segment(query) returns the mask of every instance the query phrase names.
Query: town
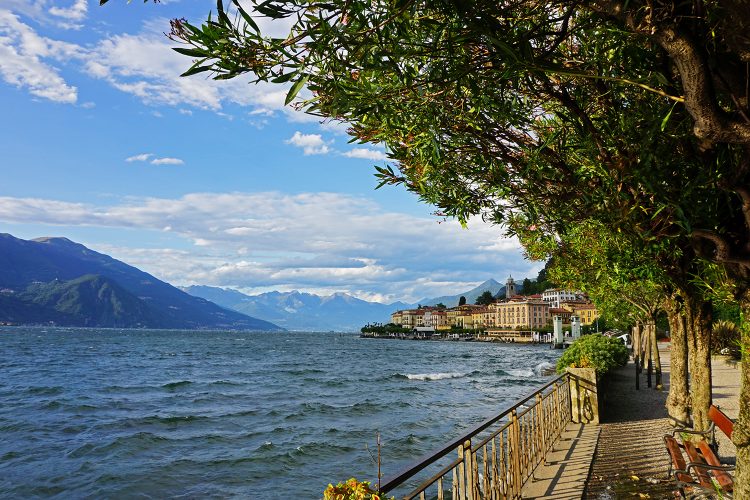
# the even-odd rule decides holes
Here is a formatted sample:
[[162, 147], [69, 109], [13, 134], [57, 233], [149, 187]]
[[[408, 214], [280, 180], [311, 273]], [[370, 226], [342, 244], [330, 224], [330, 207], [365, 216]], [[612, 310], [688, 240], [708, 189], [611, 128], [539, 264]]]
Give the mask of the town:
[[389, 325], [368, 325], [361, 330], [364, 337], [384, 337], [417, 339], [476, 340], [529, 343], [534, 342], [552, 342], [553, 332], [556, 339], [566, 335], [576, 338], [583, 332], [598, 331], [599, 314], [595, 306], [584, 293], [554, 288], [544, 290], [541, 294], [523, 295], [516, 293], [516, 283], [510, 276], [506, 283], [504, 298], [494, 298], [487, 292], [477, 300], [477, 304], [460, 303], [455, 307], [445, 307], [441, 304], [434, 306], [421, 306], [415, 309], [399, 310], [392, 313]]

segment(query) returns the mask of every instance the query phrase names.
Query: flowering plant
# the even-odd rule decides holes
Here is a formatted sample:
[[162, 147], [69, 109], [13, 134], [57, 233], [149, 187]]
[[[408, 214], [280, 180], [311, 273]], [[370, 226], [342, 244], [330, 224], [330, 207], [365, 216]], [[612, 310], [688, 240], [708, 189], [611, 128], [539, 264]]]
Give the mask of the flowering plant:
[[388, 500], [387, 498], [371, 488], [370, 482], [366, 481], [358, 482], [354, 477], [347, 481], [339, 483], [335, 486], [330, 483], [324, 492], [324, 500]]

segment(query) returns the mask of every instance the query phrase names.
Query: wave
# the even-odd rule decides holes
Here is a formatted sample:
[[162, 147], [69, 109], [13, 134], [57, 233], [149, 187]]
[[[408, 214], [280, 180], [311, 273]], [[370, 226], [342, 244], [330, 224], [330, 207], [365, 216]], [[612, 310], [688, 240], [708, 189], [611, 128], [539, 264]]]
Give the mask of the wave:
[[448, 379], [461, 378], [465, 377], [468, 374], [460, 372], [441, 372], [437, 373], [428, 373], [406, 374], [395, 374], [395, 378], [401, 378], [411, 380], [428, 381], [432, 381]]
[[505, 375], [517, 378], [532, 378], [548, 376], [555, 373], [555, 365], [546, 361], [544, 361], [539, 363], [532, 368], [526, 368], [504, 369], [506, 370], [499, 369], [494, 372], [497, 375]]
[[167, 390], [172, 390], [192, 384], [192, 381], [183, 380], [182, 381], [172, 382], [162, 385], [162, 388], [169, 389]]

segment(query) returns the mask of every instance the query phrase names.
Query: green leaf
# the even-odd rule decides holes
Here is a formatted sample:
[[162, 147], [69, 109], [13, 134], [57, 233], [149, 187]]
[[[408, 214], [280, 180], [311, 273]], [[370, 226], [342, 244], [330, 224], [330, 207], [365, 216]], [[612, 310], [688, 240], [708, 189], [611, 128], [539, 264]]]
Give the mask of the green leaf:
[[675, 103], [670, 109], [670, 110], [664, 118], [661, 123], [661, 124], [660, 128], [662, 132], [664, 131], [670, 118], [673, 111], [677, 103]]
[[259, 28], [255, 22], [249, 14], [242, 7], [237, 0], [232, 0], [238, 11], [244, 20], [255, 32], [259, 34], [260, 32]]
[[296, 72], [291, 72], [280, 75], [270, 81], [273, 83], [284, 83], [289, 81], [293, 78], [299, 73]]
[[195, 48], [190, 48], [176, 47], [172, 49], [181, 54], [194, 57], [206, 57], [210, 54], [204, 50]]
[[310, 75], [305, 75], [294, 83], [294, 84], [289, 91], [286, 97], [285, 101], [285, 105], [288, 105], [297, 95], [308, 80]]
[[211, 70], [211, 66], [200, 66], [200, 62], [191, 67], [187, 71], [180, 75], [181, 77], [185, 77], [193, 75], [199, 73]]

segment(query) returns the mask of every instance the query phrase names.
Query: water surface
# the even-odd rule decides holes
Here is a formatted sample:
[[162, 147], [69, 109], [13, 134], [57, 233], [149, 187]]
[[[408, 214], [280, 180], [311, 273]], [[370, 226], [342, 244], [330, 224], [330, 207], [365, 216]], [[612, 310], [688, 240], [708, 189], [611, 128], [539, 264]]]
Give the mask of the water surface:
[[0, 498], [56, 497], [61, 498], [320, 498], [327, 483], [353, 477], [376, 480], [378, 470], [369, 453], [376, 454], [376, 432], [381, 432], [383, 473], [392, 473], [476, 423], [497, 412], [550, 378], [539, 375], [541, 367], [554, 363], [559, 353], [546, 347], [458, 342], [427, 342], [363, 339], [351, 334], [8, 328], [1, 328], [0, 341]]

